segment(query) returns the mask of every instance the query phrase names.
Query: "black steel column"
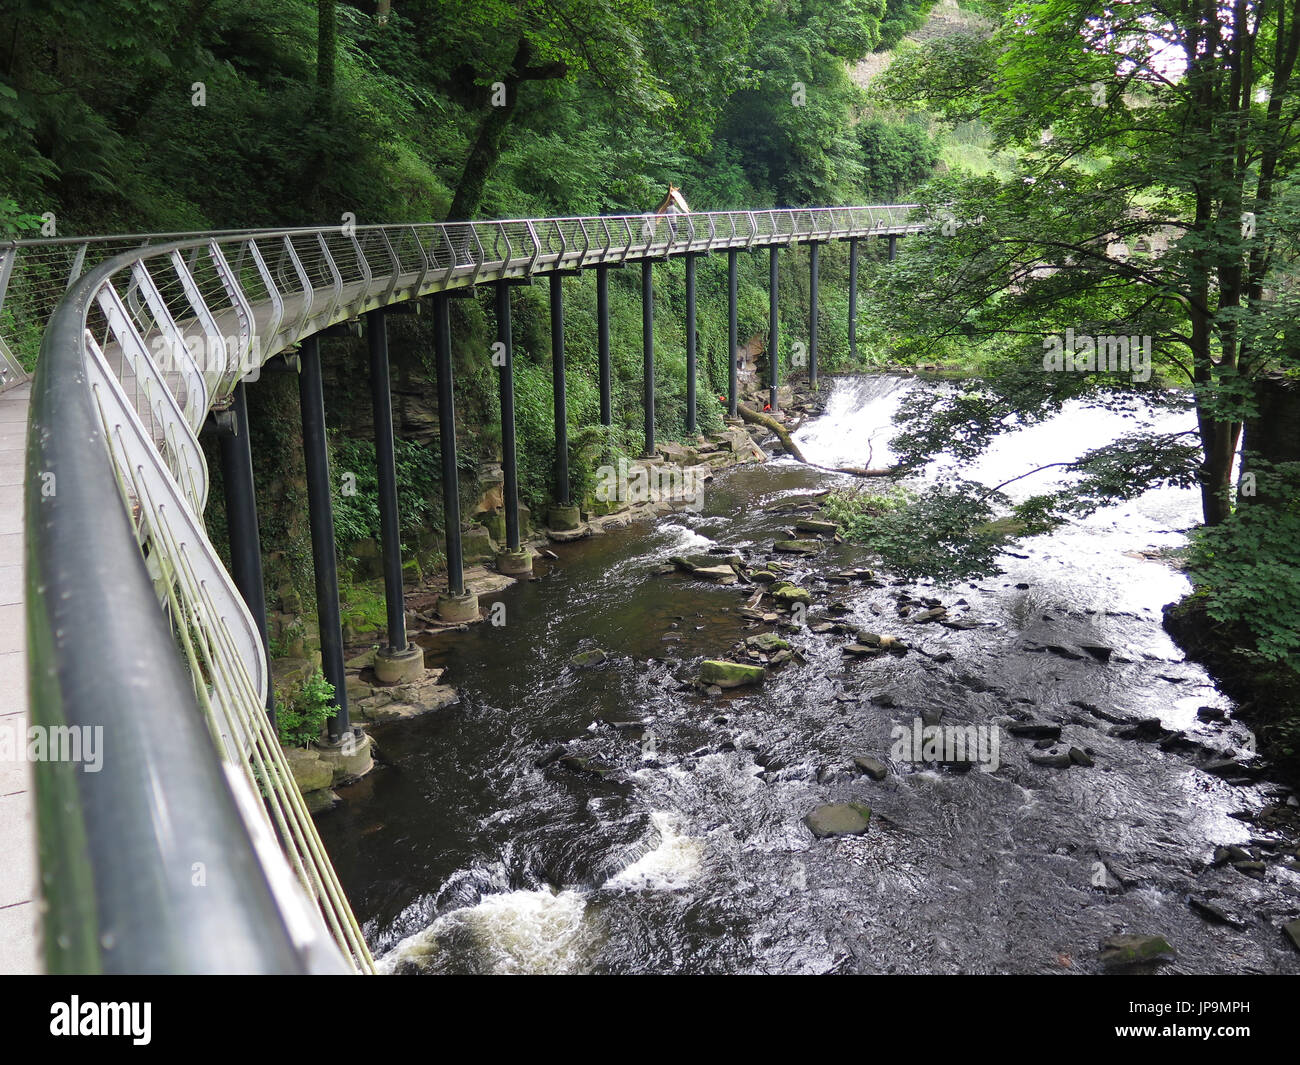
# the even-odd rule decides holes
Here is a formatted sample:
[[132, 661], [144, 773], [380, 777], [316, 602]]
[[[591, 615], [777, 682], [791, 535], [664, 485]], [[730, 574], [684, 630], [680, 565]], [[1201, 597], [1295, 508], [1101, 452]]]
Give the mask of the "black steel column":
[[849, 291], [848, 325], [850, 360], [856, 361], [857, 357], [856, 327], [857, 321], [857, 284], [858, 262], [858, 238], [849, 238]]
[[769, 403], [773, 412], [778, 408], [779, 366], [779, 316], [778, 312], [779, 292], [779, 277], [778, 246], [772, 246], [770, 250], [769, 279], [769, 303], [770, 325], [769, 354]]
[[738, 249], [732, 248], [728, 252], [728, 416], [734, 419], [738, 414], [738, 383], [737, 360], [738, 334], [737, 309], [738, 289]]
[[655, 431], [654, 388], [655, 381], [653, 323], [654, 318], [652, 262], [647, 258], [642, 264], [644, 389], [645, 437], [644, 455], [648, 457], [655, 454]]
[[503, 362], [499, 369], [500, 399], [501, 412], [506, 546], [509, 551], [518, 551], [520, 546], [517, 453], [515, 419], [515, 397], [513, 377], [513, 352], [509, 281], [496, 282], [496, 302], [497, 336], [504, 349]]
[[551, 343], [553, 367], [553, 388], [556, 473], [556, 504], [563, 506], [570, 506], [570, 486], [567, 437], [567, 403], [564, 358], [564, 324], [562, 278], [558, 273], [553, 273], [550, 278]]
[[339, 741], [350, 728], [341, 630], [336, 555], [321, 369], [318, 338], [312, 335], [302, 342], [300, 350], [300, 402], [316, 592], [323, 672], [326, 680], [334, 686], [338, 713], [330, 720], [329, 733], [332, 740]]
[[898, 239], [896, 235], [890, 235], [888, 238], [888, 260], [893, 262], [896, 258], [897, 246], [897, 241]]
[[809, 322], [810, 333], [809, 340], [809, 381], [812, 388], [816, 389], [818, 385], [817, 375], [819, 278], [819, 255], [820, 245], [814, 241], [810, 246], [810, 279]]
[[600, 421], [603, 426], [612, 426], [612, 401], [608, 283], [608, 267], [602, 264], [596, 267], [597, 295], [599, 379], [600, 383]]
[[454, 391], [451, 357], [449, 298], [445, 292], [434, 294], [435, 359], [444, 509], [444, 522], [449, 595], [456, 596], [464, 595], [463, 563], [455, 428]]
[[388, 652], [395, 654], [405, 652], [408, 648], [405, 619], [399, 512], [395, 471], [395, 454], [390, 382], [390, 371], [385, 310], [377, 309], [366, 313], [370, 379], [375, 441], [375, 452], [379, 494], [379, 506], [387, 621]]
[[268, 665], [267, 689], [265, 704], [273, 729], [276, 723], [273, 685], [269, 675], [270, 652], [266, 621], [264, 586], [245, 390], [245, 385], [241, 382], [236, 385], [233, 397], [234, 432], [220, 434], [220, 452], [231, 561], [231, 575], [258, 627]]
[[696, 254], [686, 254], [685, 259], [687, 358], [686, 431], [693, 435], [697, 430], [697, 396], [696, 387], [697, 365], [696, 320]]

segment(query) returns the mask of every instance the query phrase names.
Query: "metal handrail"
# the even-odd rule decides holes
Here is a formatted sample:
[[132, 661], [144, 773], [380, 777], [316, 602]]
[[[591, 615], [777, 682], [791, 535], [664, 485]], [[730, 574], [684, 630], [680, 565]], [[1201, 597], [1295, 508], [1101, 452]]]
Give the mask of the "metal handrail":
[[[911, 204], [873, 207], [587, 218], [230, 231], [192, 235], [122, 251], [73, 279], [47, 321], [34, 383], [28, 435], [26, 593], [32, 718], [36, 724], [103, 727], [104, 768], [92, 776], [60, 762], [37, 764], [37, 800], [48, 966], [55, 971], [314, 971], [370, 968], [370, 957], [263, 712], [267, 667], [257, 626], [206, 535], [202, 520], [208, 481], [197, 434], [207, 416], [267, 360], [305, 337], [371, 309], [451, 288], [606, 263], [795, 242], [918, 232]], [[0, 243], [0, 274], [21, 272], [22, 254], [49, 247], [48, 241]], [[130, 237], [63, 241], [80, 272], [88, 247]]]

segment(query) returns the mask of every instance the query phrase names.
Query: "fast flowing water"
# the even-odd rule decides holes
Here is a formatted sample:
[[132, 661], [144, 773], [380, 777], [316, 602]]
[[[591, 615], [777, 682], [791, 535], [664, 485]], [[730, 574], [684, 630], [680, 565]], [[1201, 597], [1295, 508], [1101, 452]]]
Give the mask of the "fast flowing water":
[[[1300, 958], [1277, 929], [1300, 908], [1300, 876], [1292, 862], [1271, 862], [1262, 881], [1210, 860], [1216, 845], [1247, 844], [1262, 833], [1236, 816], [1286, 798], [1270, 784], [1232, 785], [1195, 767], [1192, 754], [1110, 734], [1120, 723], [1150, 717], [1213, 748], [1249, 745], [1244, 726], [1200, 723], [1197, 707], [1231, 705], [1161, 630], [1160, 607], [1186, 591], [1181, 573], [1138, 553], [1180, 545], [1198, 510], [1193, 492], [1159, 490], [1012, 549], [999, 576], [952, 587], [823, 583], [820, 577], [874, 562], [868, 548], [834, 544], [795, 572], [815, 594], [810, 624], [836, 603], [849, 623], [906, 639], [913, 651], [866, 660], [843, 657], [847, 635], [784, 633], [805, 659], [770, 671], [763, 686], [710, 697], [692, 686], [701, 657], [725, 657], [738, 640], [766, 629], [736, 613], [750, 591], [652, 572], [669, 555], [725, 546], [760, 561], [791, 522], [768, 507], [853, 480], [786, 460], [724, 472], [707, 486], [703, 513], [675, 515], [555, 549], [561, 558], [500, 595], [505, 621], [428, 641], [427, 657], [462, 694], [457, 707], [376, 731], [383, 766], [344, 793], [346, 803], [320, 819], [321, 832], [374, 951], [389, 972], [861, 972], [1095, 972], [1099, 941], [1120, 932], [1163, 934], [1178, 954], [1166, 971], [1300, 973]], [[896, 377], [838, 379], [823, 415], [798, 435], [809, 460], [825, 464], [885, 465], [893, 411], [908, 388], [935, 387]], [[982, 460], [975, 476], [990, 485], [1114, 438], [1117, 416], [1073, 407], [1048, 423], [1011, 433]], [[894, 729], [920, 722], [998, 728], [997, 771], [956, 772], [895, 758]], [[999, 727], [1024, 717], [1062, 725], [1065, 743], [1092, 751], [1094, 767], [1051, 768], [1030, 762], [1035, 746]], [[847, 800], [874, 812], [865, 835], [815, 841], [802, 820], [817, 805]], [[953, 616], [982, 623], [966, 630], [913, 624], [896, 611], [899, 592], [942, 600]], [[538, 763], [558, 745], [617, 770], [605, 780]], [[881, 783], [852, 770], [854, 755], [876, 755], [892, 769]], [[1241, 923], [1211, 923], [1187, 905], [1190, 893]], [[609, 654], [604, 666], [576, 669], [570, 657], [597, 646]], [[1007, 489], [1013, 494], [1042, 489], [1043, 475]]]

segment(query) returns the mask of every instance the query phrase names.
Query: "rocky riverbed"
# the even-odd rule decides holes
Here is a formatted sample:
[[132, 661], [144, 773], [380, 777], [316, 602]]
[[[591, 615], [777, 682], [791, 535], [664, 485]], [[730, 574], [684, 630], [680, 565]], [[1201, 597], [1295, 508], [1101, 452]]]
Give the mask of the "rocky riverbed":
[[[716, 473], [700, 513], [668, 514], [574, 543], [557, 543], [533, 580], [498, 592], [502, 622], [428, 636], [426, 657], [461, 699], [434, 714], [377, 728], [382, 767], [343, 792], [348, 801], [319, 820], [322, 833], [372, 945], [392, 972], [1070, 972], [1131, 971], [1300, 973], [1300, 814], [1295, 796], [1252, 756], [1252, 738], [1202, 670], [1184, 659], [1160, 626], [1160, 606], [1182, 594], [1185, 578], [1153, 556], [1179, 543], [1196, 510], [1184, 493], [1158, 492], [1007, 552], [999, 577], [947, 587], [895, 581], [863, 547], [840, 543], [819, 512], [819, 496], [847, 479], [782, 459]], [[799, 430], [800, 448], [826, 466], [888, 460], [889, 417], [903, 390], [927, 384], [877, 377], [836, 382], [824, 415]], [[1063, 447], [1081, 450], [1113, 427], [1090, 412], [1071, 411], [994, 451], [980, 474], [995, 483]]]

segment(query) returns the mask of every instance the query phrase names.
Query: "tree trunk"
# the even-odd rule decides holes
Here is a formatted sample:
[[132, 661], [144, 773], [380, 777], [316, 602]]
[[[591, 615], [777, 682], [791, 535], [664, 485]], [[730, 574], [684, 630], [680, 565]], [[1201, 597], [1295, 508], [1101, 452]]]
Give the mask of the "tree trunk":
[[[1253, 382], [1257, 414], [1246, 423], [1242, 459], [1242, 476], [1244, 482], [1248, 473], [1254, 474], [1259, 467], [1287, 463], [1300, 463], [1300, 384], [1280, 372], [1264, 374]], [[1248, 490], [1238, 493], [1238, 506], [1267, 501], [1264, 497]]]
[[778, 421], [743, 404], [738, 403], [737, 408], [742, 420], [748, 423], [762, 425], [778, 437], [787, 451], [800, 462], [807, 463], [808, 461], [793, 441], [788, 431]]
[[501, 80], [504, 87], [504, 100], [501, 104], [490, 106], [480, 122], [479, 128], [456, 188], [446, 221], [469, 221], [478, 208], [488, 180], [498, 161], [502, 136], [510, 123], [517, 105], [519, 86], [526, 81], [565, 77], [567, 70], [565, 63], [554, 61], [534, 66], [529, 63], [532, 52], [531, 43], [521, 35], [509, 70]]
[[455, 195], [447, 214], [447, 221], [468, 221], [477, 210], [483, 196], [487, 182], [499, 159], [501, 138], [511, 121], [516, 105], [517, 93], [507, 80], [506, 104], [489, 108], [480, 123], [479, 129], [457, 185]]
[[322, 96], [326, 99], [332, 98], [334, 90], [337, 42], [337, 29], [335, 5], [334, 0], [317, 0], [318, 29], [317, 52], [316, 82]]

